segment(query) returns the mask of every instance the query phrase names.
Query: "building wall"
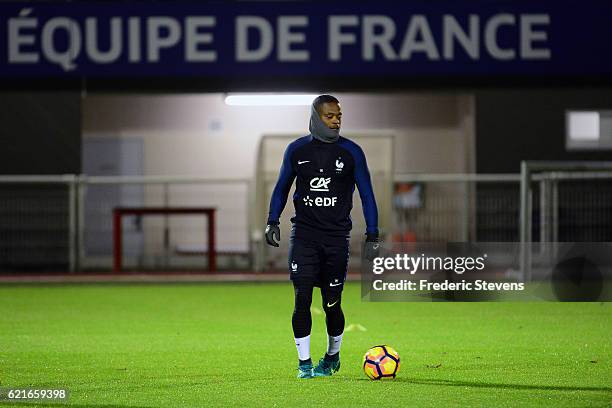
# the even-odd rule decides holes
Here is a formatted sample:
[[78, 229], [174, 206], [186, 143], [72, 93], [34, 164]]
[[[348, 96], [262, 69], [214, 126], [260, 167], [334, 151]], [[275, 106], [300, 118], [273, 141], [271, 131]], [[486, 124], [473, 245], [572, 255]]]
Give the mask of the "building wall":
[[[286, 133], [308, 134], [309, 107], [238, 107], [225, 105], [223, 94], [189, 95], [142, 96], [136, 95], [91, 95], [83, 100], [83, 136], [142, 137], [145, 141], [145, 174], [184, 175], [207, 175], [211, 177], [243, 178], [253, 176], [257, 148], [261, 134]], [[464, 152], [466, 150], [464, 129], [461, 125], [463, 118], [460, 106], [468, 103], [469, 96], [449, 94], [400, 94], [396, 95], [356, 94], [339, 94], [344, 114], [343, 131], [381, 130], [392, 131], [397, 137], [395, 163], [397, 172], [459, 172], [468, 170]], [[168, 155], [175, 158], [168, 161]]]
[[[144, 142], [144, 175], [193, 175], [214, 178], [242, 178], [251, 180], [254, 176], [260, 139], [263, 134], [292, 134], [301, 135], [308, 134], [309, 107], [238, 107], [225, 105], [223, 93], [183, 95], [88, 95], [83, 102], [83, 137], [102, 137], [141, 138]], [[473, 122], [472, 98], [468, 95], [447, 93], [405, 93], [401, 94], [336, 94], [343, 107], [343, 131], [347, 133], [356, 132], [395, 134], [395, 148], [393, 160], [396, 173], [413, 172], [470, 172], [472, 127], [465, 124]], [[245, 192], [222, 191], [216, 186], [214, 192], [191, 194], [184, 189], [171, 195], [174, 200], [180, 199], [193, 205], [212, 205], [220, 208], [219, 247], [226, 250], [245, 249], [248, 242], [246, 208], [238, 203], [248, 205], [246, 199], [239, 196]], [[159, 189], [147, 189], [146, 203], [162, 205]], [[194, 241], [187, 234], [181, 245], [188, 248]], [[189, 221], [184, 219], [182, 227], [187, 229]], [[152, 248], [159, 244], [150, 244], [146, 247]]]

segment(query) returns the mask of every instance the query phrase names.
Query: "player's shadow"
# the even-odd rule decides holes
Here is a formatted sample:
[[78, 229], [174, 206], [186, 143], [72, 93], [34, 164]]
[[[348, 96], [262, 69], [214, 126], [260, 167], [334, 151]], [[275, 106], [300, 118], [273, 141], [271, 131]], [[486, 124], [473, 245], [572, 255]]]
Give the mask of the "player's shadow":
[[394, 380], [400, 382], [407, 382], [412, 384], [431, 385], [458, 387], [489, 388], [516, 390], [533, 390], [556, 391], [582, 391], [605, 392], [612, 392], [612, 387], [602, 387], [547, 385], [512, 384], [479, 382], [459, 381], [453, 380], [435, 379], [413, 378], [399, 377]]

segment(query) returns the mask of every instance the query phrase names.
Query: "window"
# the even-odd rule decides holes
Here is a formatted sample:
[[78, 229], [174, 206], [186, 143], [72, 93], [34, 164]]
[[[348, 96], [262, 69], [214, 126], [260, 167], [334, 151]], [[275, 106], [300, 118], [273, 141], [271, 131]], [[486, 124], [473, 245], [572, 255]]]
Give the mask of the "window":
[[577, 110], [575, 111], [566, 111], [566, 150], [612, 150], [612, 111], [593, 111]]

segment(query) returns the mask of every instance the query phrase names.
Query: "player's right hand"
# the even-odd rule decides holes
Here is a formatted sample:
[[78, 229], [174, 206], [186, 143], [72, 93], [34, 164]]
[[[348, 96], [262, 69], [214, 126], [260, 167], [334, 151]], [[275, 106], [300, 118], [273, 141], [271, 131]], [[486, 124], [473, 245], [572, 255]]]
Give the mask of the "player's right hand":
[[266, 226], [265, 232], [265, 236], [267, 244], [275, 247], [279, 247], [280, 235], [280, 229], [278, 225], [279, 224], [273, 224], [271, 223]]

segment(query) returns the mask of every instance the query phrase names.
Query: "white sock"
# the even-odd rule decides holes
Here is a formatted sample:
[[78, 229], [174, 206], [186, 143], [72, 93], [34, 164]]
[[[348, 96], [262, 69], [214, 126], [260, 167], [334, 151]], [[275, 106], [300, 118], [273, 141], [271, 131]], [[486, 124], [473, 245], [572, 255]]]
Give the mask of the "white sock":
[[311, 358], [310, 353], [310, 335], [308, 335], [308, 336], [300, 338], [295, 338], [296, 348], [297, 346], [298, 356], [299, 360], [307, 360]]
[[336, 336], [328, 336], [328, 341], [327, 354], [329, 355], [333, 355], [339, 352], [341, 346], [343, 334], [342, 332], [340, 335]]

